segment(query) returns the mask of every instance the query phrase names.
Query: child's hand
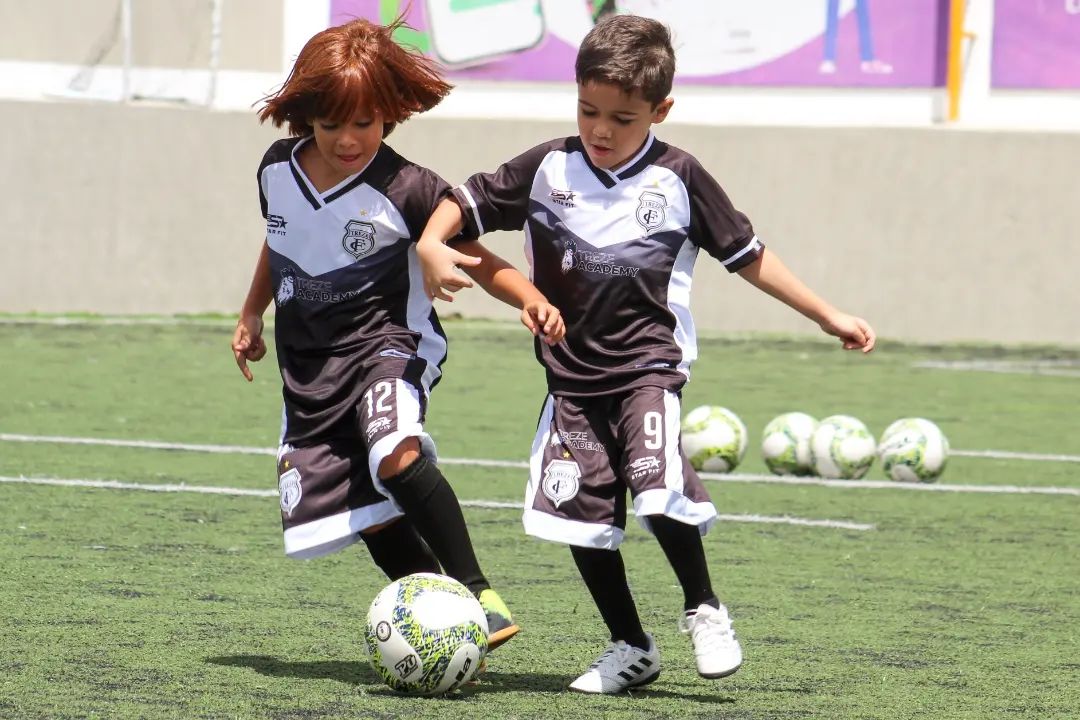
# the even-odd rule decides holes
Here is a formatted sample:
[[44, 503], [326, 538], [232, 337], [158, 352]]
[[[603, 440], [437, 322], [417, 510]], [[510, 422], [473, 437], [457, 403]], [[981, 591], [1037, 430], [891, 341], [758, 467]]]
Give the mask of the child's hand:
[[248, 361], [256, 362], [262, 359], [267, 351], [262, 335], [264, 325], [261, 317], [252, 315], [243, 317], [239, 320], [233, 337], [232, 344], [235, 360], [241, 372], [250, 383], [253, 379], [253, 375], [247, 365]]
[[535, 336], [539, 335], [543, 341], [549, 345], [554, 345], [561, 341], [565, 335], [565, 325], [558, 308], [544, 301], [534, 301], [525, 305], [521, 313], [521, 321]]
[[417, 254], [420, 261], [423, 274], [425, 291], [429, 299], [438, 298], [452, 303], [453, 298], [449, 293], [456, 292], [461, 289], [474, 287], [471, 279], [456, 271], [456, 266], [474, 267], [481, 263], [481, 259], [457, 251], [440, 242], [423, 243], [417, 243]]
[[864, 354], [872, 351], [875, 345], [876, 337], [873, 329], [866, 321], [861, 318], [843, 313], [837, 313], [834, 315], [826, 318], [820, 325], [823, 331], [841, 339], [845, 350], [860, 349]]

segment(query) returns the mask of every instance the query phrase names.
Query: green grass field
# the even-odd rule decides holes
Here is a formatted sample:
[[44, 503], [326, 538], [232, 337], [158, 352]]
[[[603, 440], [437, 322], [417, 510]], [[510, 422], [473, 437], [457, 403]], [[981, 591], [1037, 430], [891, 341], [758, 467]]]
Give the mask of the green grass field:
[[[634, 525], [623, 550], [641, 614], [664, 653], [661, 678], [646, 689], [621, 697], [585, 697], [563, 690], [606, 644], [605, 631], [564, 547], [525, 537], [517, 509], [465, 508], [482, 562], [525, 630], [492, 657], [481, 685], [447, 699], [403, 699], [382, 686], [366, 662], [361, 635], [366, 605], [385, 583], [360, 546], [311, 562], [290, 561], [282, 554], [278, 504], [274, 497], [89, 488], [13, 482], [17, 477], [271, 491], [277, 487], [272, 457], [260, 455], [18, 441], [0, 438], [0, 606], [0, 718], [730, 718], [735, 719], [1080, 718], [1080, 495], [1080, 462], [954, 456], [940, 483], [1073, 493], [946, 492], [709, 481], [721, 514], [859, 523], [865, 530], [759, 522], [721, 521], [705, 539], [715, 586], [732, 611], [747, 661], [732, 678], [710, 682], [695, 675], [689, 642], [676, 629], [682, 597], [655, 541]], [[781, 411], [855, 414], [877, 433], [898, 416], [922, 415], [938, 421], [955, 448], [1080, 456], [1080, 378], [1073, 374], [1015, 374], [919, 369], [915, 363], [931, 360], [1031, 361], [1046, 358], [1080, 364], [1080, 351], [1059, 348], [923, 347], [885, 343], [870, 357], [851, 356], [827, 342], [778, 338], [705, 339], [683, 404], [725, 404], [751, 428], [751, 449], [737, 473], [764, 473], [757, 447], [763, 425]], [[275, 445], [280, 416], [279, 380], [272, 357], [255, 366], [256, 383], [244, 383], [228, 352], [228, 323], [109, 325], [90, 320], [84, 324], [0, 323], [0, 433], [262, 447]], [[445, 458], [520, 461], [526, 457], [544, 388], [525, 331], [495, 324], [447, 323], [452, 346], [444, 380], [435, 392], [427, 424]], [[443, 466], [463, 501], [520, 502], [525, 470], [465, 464]]]

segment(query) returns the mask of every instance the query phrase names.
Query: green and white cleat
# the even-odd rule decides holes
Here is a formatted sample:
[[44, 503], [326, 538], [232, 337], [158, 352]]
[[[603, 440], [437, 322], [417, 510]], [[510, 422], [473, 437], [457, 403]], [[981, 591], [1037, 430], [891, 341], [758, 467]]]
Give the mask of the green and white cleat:
[[493, 589], [489, 588], [481, 592], [478, 599], [486, 615], [488, 626], [488, 652], [492, 651], [509, 640], [520, 631], [520, 627], [513, 621], [510, 611], [499, 595]]

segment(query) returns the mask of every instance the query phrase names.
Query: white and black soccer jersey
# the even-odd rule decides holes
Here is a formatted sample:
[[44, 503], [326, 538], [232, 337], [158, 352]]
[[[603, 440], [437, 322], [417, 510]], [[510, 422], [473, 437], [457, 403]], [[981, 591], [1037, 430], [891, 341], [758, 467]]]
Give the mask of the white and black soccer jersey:
[[546, 366], [549, 390], [556, 395], [595, 396], [650, 385], [677, 391], [689, 377], [689, 366], [696, 356], [696, 336], [689, 308], [692, 272], [699, 247], [703, 248], [733, 272], [755, 261], [764, 250], [747, 217], [735, 209], [719, 185], [690, 154], [657, 140], [651, 133], [641, 151], [617, 172], [594, 167], [577, 137], [551, 141], [530, 150], [499, 167], [493, 174], [479, 173], [451, 191], [466, 218], [466, 234], [477, 235], [494, 230], [524, 229], [533, 284], [562, 312], [567, 326], [566, 340], [553, 347], [537, 342], [537, 358]]
[[447, 347], [445, 336], [425, 291], [414, 246], [434, 207], [449, 187], [438, 175], [401, 157], [384, 143], [365, 169], [320, 194], [300, 169], [296, 153], [312, 138], [295, 138], [277, 141], [266, 152], [258, 171], [261, 207], [264, 214], [276, 309], [276, 347], [284, 385], [285, 419], [282, 442], [292, 444], [339, 431], [354, 420], [360, 392], [372, 381], [383, 376], [403, 378], [427, 394], [439, 378]]

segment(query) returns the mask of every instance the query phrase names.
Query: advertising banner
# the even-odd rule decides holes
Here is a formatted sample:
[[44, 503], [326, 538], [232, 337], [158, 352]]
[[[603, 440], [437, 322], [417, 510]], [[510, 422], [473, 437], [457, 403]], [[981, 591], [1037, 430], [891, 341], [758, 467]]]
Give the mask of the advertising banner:
[[992, 85], [996, 88], [1039, 89], [1080, 89], [1080, 0], [996, 0], [995, 9], [992, 69]]
[[677, 56], [677, 81], [685, 83], [752, 86], [933, 87], [943, 85], [948, 0], [331, 0], [331, 22], [336, 25], [358, 16], [386, 24], [402, 12], [413, 30], [400, 33], [399, 41], [419, 47], [449, 68], [449, 77], [513, 81], [572, 81], [575, 50], [597, 19], [615, 11], [657, 18], [671, 28]]

